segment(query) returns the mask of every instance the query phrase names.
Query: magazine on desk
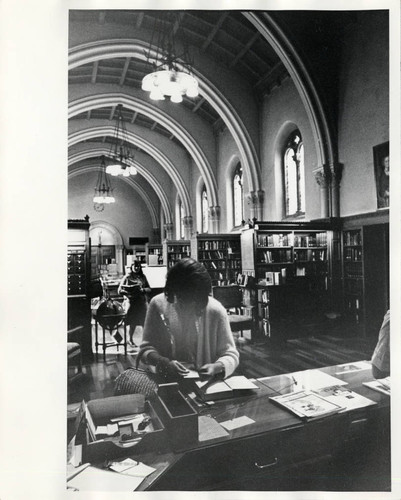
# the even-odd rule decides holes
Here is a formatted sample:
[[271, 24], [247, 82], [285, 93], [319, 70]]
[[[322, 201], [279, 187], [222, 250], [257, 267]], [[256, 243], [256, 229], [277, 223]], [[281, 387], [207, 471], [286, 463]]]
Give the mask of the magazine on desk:
[[285, 408], [305, 421], [325, 417], [339, 412], [345, 409], [344, 407], [330, 401], [311, 391], [300, 391], [292, 393], [278, 396], [269, 397], [271, 401]]
[[390, 377], [387, 377], [382, 379], [378, 379], [368, 382], [363, 382], [363, 386], [364, 385], [374, 390], [390, 396], [391, 392]]
[[315, 393], [329, 401], [345, 408], [342, 411], [352, 410], [376, 404], [375, 402], [343, 386], [337, 385], [327, 387], [314, 391]]

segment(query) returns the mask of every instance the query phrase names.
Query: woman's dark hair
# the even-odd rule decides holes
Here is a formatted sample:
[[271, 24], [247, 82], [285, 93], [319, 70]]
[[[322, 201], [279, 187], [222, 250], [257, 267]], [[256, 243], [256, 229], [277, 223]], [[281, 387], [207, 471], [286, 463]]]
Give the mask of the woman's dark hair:
[[130, 267], [130, 271], [133, 272], [140, 274], [143, 274], [142, 265], [141, 266], [141, 261], [137, 260], [133, 262]]
[[184, 258], [176, 263], [167, 273], [166, 283], [164, 292], [169, 302], [174, 302], [174, 296], [185, 301], [191, 301], [196, 302], [199, 306], [199, 311], [207, 305], [208, 301], [208, 297], [211, 292], [211, 278], [203, 264], [191, 258]]

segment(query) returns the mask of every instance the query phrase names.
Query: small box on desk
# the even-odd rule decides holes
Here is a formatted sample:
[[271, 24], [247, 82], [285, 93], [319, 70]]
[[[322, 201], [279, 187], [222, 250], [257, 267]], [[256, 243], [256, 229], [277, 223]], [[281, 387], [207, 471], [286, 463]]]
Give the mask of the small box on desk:
[[[146, 400], [144, 396], [139, 394], [134, 394], [94, 400], [82, 403], [75, 440], [76, 444], [82, 444], [82, 461], [93, 463], [155, 450], [159, 451], [165, 449], [166, 445], [165, 429], [151, 402]], [[142, 414], [146, 416], [149, 423], [146, 430], [139, 432], [135, 428], [135, 417]], [[107, 435], [107, 429], [111, 429], [111, 435]], [[136, 420], [140, 422], [146, 418]]]
[[197, 412], [179, 389], [178, 383], [160, 384], [157, 394], [152, 401], [157, 412], [162, 422], [166, 429], [170, 443], [174, 451], [184, 450], [191, 447], [194, 444], [198, 442], [198, 416]]

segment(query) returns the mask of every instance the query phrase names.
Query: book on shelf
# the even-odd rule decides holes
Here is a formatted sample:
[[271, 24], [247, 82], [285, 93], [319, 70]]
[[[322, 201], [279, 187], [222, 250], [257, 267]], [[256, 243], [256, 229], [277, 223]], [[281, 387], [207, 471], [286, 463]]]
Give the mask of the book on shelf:
[[276, 404], [288, 410], [302, 419], [307, 421], [325, 417], [331, 415], [335, 414], [345, 409], [345, 407], [326, 399], [311, 391], [302, 391], [276, 396], [270, 397], [270, 400]]
[[195, 381], [195, 391], [200, 398], [204, 401], [212, 401], [222, 399], [235, 397], [252, 393], [253, 389], [254, 391], [260, 388], [250, 380], [243, 376], [233, 376], [224, 380], [208, 381]]
[[390, 376], [382, 379], [378, 379], [368, 382], [363, 382], [363, 386], [364, 385], [374, 390], [390, 396], [391, 393]]

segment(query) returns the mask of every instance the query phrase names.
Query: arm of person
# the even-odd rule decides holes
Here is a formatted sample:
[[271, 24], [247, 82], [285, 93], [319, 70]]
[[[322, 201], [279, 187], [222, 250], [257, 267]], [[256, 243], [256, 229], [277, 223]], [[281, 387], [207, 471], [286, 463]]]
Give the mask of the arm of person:
[[118, 288], [117, 292], [119, 295], [123, 295], [125, 293], [123, 288], [125, 284], [127, 279], [127, 275], [125, 275], [121, 280], [119, 285]]
[[176, 376], [180, 377], [189, 371], [179, 361], [172, 359], [171, 341], [169, 329], [166, 325], [162, 309], [158, 303], [161, 300], [157, 297], [151, 300], [146, 316], [144, 326], [143, 339], [138, 356], [143, 363], [157, 367], [156, 370], [162, 377]]
[[214, 315], [213, 327], [215, 328], [216, 336], [216, 352], [217, 356], [214, 363], [209, 363], [201, 367], [199, 371], [202, 378], [209, 378], [213, 377], [226, 378], [232, 375], [239, 363], [239, 353], [236, 347], [229, 323], [227, 313], [222, 306]]
[[376, 378], [384, 378], [390, 375], [390, 315], [389, 310], [385, 316], [380, 330], [377, 344], [373, 353], [371, 361], [372, 365], [372, 375]]

